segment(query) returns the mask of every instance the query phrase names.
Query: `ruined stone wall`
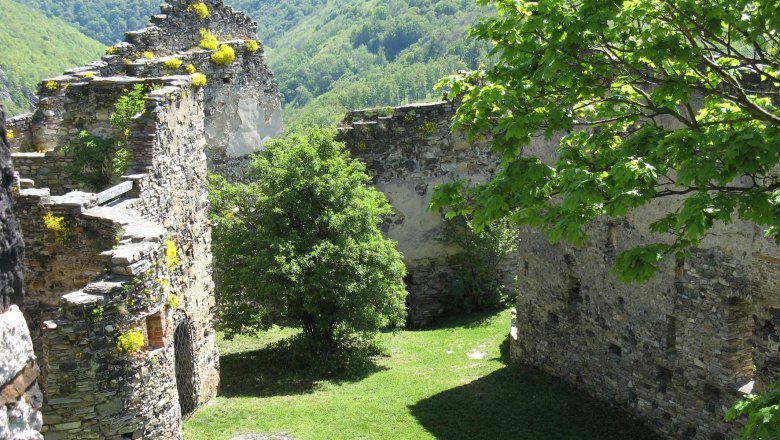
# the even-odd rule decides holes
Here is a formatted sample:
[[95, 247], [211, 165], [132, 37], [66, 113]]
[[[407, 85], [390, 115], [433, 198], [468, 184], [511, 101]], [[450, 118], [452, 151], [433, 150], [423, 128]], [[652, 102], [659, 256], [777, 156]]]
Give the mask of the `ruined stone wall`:
[[[27, 247], [28, 303], [33, 313], [29, 320], [36, 326], [35, 340], [42, 367], [42, 382], [46, 395], [43, 411], [43, 433], [53, 439], [112, 438], [180, 438], [181, 414], [190, 412], [216, 394], [218, 383], [218, 363], [212, 318], [214, 299], [211, 264], [202, 88], [192, 87], [190, 75], [154, 79], [161, 85], [146, 94], [145, 111], [131, 122], [127, 145], [128, 171], [121, 184], [100, 193], [71, 192], [61, 196], [51, 196], [48, 189], [23, 189], [19, 198]], [[136, 84], [147, 84], [147, 79], [89, 81], [67, 88], [90, 102]], [[117, 348], [118, 338], [133, 327], [144, 334], [145, 347], [136, 353], [122, 353]], [[97, 104], [82, 106], [81, 119], [65, 114], [60, 123], [98, 127], [101, 123]], [[68, 236], [58, 241], [54, 230], [41, 220], [47, 212], [63, 220]]]
[[[266, 140], [282, 135], [282, 114], [280, 97], [274, 76], [265, 62], [263, 45], [259, 42], [257, 51], [247, 50], [247, 43], [257, 38], [257, 24], [245, 15], [234, 11], [220, 0], [205, 1], [210, 15], [202, 20], [186, 9], [190, 2], [177, 0], [163, 5], [160, 14], [153, 17], [149, 28], [126, 33], [126, 41], [116, 45], [99, 61], [66, 71], [64, 75], [40, 81], [38, 91], [40, 102], [33, 115], [22, 115], [10, 121], [15, 133], [13, 148], [16, 152], [35, 152], [59, 149], [84, 129], [98, 136], [111, 136], [116, 134], [107, 121], [125, 78], [158, 78], [171, 75], [187, 75], [186, 67], [191, 64], [198, 72], [207, 75], [208, 82], [204, 89], [205, 131], [209, 169], [233, 180], [241, 180], [248, 164], [247, 155], [259, 151]], [[209, 30], [223, 43], [235, 48], [235, 61], [225, 65], [219, 65], [209, 60], [213, 51], [198, 48], [201, 29]], [[183, 61], [179, 69], [167, 69], [163, 64], [172, 57]]]
[[453, 103], [439, 102], [394, 108], [387, 112], [372, 110], [350, 112], [340, 128], [340, 136], [354, 156], [364, 161], [376, 187], [387, 196], [394, 209], [394, 215], [386, 219], [381, 228], [387, 237], [398, 242], [398, 248], [403, 254], [410, 273], [406, 283], [410, 294], [407, 300], [410, 321], [415, 324], [426, 324], [447, 310], [451, 284], [455, 274], [447, 261], [447, 257], [460, 250], [442, 239], [442, 219], [440, 214], [427, 210], [435, 185], [462, 178], [475, 182], [483, 182], [493, 175], [497, 167], [497, 157], [490, 152], [485, 141], [469, 143], [461, 133], [449, 134], [449, 128], [454, 112]]

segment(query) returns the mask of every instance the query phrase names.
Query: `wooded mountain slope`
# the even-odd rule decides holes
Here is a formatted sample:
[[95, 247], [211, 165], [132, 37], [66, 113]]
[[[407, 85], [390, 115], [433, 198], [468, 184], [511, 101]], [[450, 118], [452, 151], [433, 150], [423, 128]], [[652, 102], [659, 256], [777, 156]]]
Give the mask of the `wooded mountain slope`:
[[[225, 0], [237, 9], [247, 11], [260, 25], [259, 35], [266, 45], [268, 60], [277, 77], [285, 106], [286, 126], [291, 127], [312, 124], [328, 124], [338, 121], [348, 109], [397, 105], [409, 102], [440, 98], [440, 93], [432, 91], [433, 84], [441, 77], [460, 69], [474, 68], [488, 49], [485, 44], [474, 42], [466, 37], [467, 31], [480, 16], [490, 12], [492, 8], [480, 8], [471, 0]], [[159, 0], [20, 0], [73, 23], [89, 35], [107, 44], [121, 39], [122, 29], [129, 30], [144, 26], [151, 14], [156, 13]]]
[[85, 36], [63, 21], [46, 17], [34, 9], [17, 3], [11, 0], [0, 0], [0, 78], [0, 98], [8, 114], [13, 115], [29, 110], [30, 100], [35, 94], [37, 82], [44, 77], [57, 75], [67, 68], [79, 65], [98, 58], [105, 46]]

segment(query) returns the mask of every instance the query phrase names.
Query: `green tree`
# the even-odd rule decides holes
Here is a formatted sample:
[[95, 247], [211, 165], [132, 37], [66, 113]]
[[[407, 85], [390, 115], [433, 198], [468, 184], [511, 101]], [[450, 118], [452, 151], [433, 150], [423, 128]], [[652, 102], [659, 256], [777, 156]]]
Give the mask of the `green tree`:
[[377, 226], [391, 209], [384, 195], [367, 185], [369, 181], [362, 163], [349, 157], [342, 144], [333, 140], [334, 132], [326, 130], [310, 130], [304, 135], [293, 135], [285, 139], [270, 142], [267, 149], [256, 156], [251, 164], [251, 182], [232, 184], [217, 176], [211, 176], [211, 189], [215, 276], [219, 294], [221, 323], [228, 335], [253, 332], [275, 324], [300, 327], [309, 339], [320, 345], [329, 345], [347, 333], [375, 331], [383, 326], [402, 324], [405, 314], [404, 300], [406, 293], [403, 281], [406, 271], [402, 258], [392, 241], [384, 239]]
[[[682, 203], [651, 225], [652, 232], [672, 234], [672, 242], [649, 244], [620, 254], [614, 269], [623, 280], [646, 280], [654, 275], [666, 254], [683, 255], [690, 246], [698, 244], [715, 222], [729, 223], [734, 215], [767, 228], [767, 234], [780, 243], [780, 185], [776, 168], [780, 160], [780, 111], [775, 100], [780, 76], [777, 29], [780, 24], [780, 3], [773, 1], [636, 0], [621, 2], [594, 0], [558, 0], [523, 1], [495, 0], [499, 15], [482, 21], [471, 30], [474, 37], [494, 42], [495, 65], [444, 79], [439, 84], [450, 88], [450, 97], [463, 96], [454, 125], [472, 135], [493, 134], [491, 146], [503, 158], [503, 170], [489, 183], [466, 190], [463, 181], [440, 187], [434, 200], [434, 206], [453, 206], [473, 216], [477, 228], [499, 219], [542, 227], [552, 242], [563, 240], [582, 245], [587, 238], [582, 226], [602, 215], [620, 216], [655, 199], [687, 196]], [[543, 136], [550, 140], [555, 133], [565, 134], [558, 144], [558, 160], [551, 165], [523, 152], [534, 137]]]
[[[451, 209], [448, 215], [469, 214], [478, 228], [501, 219], [542, 228], [552, 242], [564, 240], [580, 245], [587, 239], [582, 227], [601, 215], [621, 216], [654, 200], [669, 198], [668, 211], [649, 227], [653, 233], [670, 233], [673, 240], [645, 245], [620, 254], [614, 266], [620, 279], [642, 281], [654, 276], [666, 255], [684, 256], [691, 246], [698, 244], [716, 222], [729, 223], [735, 216], [766, 228], [767, 236], [780, 243], [780, 183], [777, 170], [780, 159], [780, 112], [778, 108], [780, 3], [776, 0], [630, 0], [618, 2], [598, 0], [494, 0], [499, 15], [482, 21], [472, 29], [471, 36], [494, 43], [492, 66], [441, 80], [440, 86], [450, 87], [450, 97], [463, 96], [453, 127], [464, 129], [472, 136], [492, 134], [492, 149], [501, 155], [503, 168], [491, 182], [471, 188], [458, 181], [437, 189], [432, 205]], [[779, 411], [772, 394], [742, 402], [735, 411], [751, 414], [744, 437], [775, 438], [780, 435], [774, 417]], [[525, 152], [533, 138], [543, 136], [551, 142], [554, 134], [562, 134], [553, 164]]]

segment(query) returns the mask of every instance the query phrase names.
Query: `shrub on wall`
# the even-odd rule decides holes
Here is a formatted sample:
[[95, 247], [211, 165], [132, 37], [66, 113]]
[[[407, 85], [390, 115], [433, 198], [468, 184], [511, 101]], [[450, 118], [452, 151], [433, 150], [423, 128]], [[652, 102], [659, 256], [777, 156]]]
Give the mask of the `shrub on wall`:
[[89, 190], [98, 191], [105, 188], [111, 181], [115, 172], [114, 161], [116, 150], [116, 140], [100, 138], [87, 131], [81, 131], [75, 140], [65, 146], [61, 149], [73, 157], [73, 162], [66, 166], [66, 171], [71, 179], [83, 185]]
[[117, 350], [121, 353], [134, 353], [140, 351], [144, 344], [144, 335], [138, 330], [133, 328], [124, 333], [119, 335], [117, 339]]
[[171, 271], [178, 265], [179, 261], [177, 254], [177, 250], [176, 243], [170, 239], [166, 239], [166, 264], [169, 271]]
[[206, 85], [207, 83], [207, 78], [205, 74], [199, 73], [194, 73], [192, 81], [192, 85], [196, 87], [202, 87]]
[[63, 245], [69, 241], [71, 236], [71, 232], [67, 225], [67, 222], [65, 218], [61, 216], [56, 216], [51, 213], [47, 213], [42, 218], [42, 220], [44, 227], [53, 233], [55, 237], [55, 241], [59, 244]]
[[259, 49], [259, 43], [255, 40], [251, 40], [247, 41], [246, 46], [247, 50], [253, 54], [255, 54]]
[[212, 50], [217, 49], [218, 45], [219, 45], [218, 40], [211, 32], [205, 29], [200, 29], [199, 34], [200, 32], [200, 38], [199, 47], [206, 50]]
[[226, 65], [231, 63], [235, 58], [235, 53], [234, 49], [230, 45], [223, 44], [219, 46], [218, 50], [211, 54], [211, 59], [213, 63], [220, 65]]
[[177, 58], [172, 58], [165, 60], [164, 65], [166, 69], [169, 69], [174, 70], [180, 68], [182, 65], [182, 61]]
[[201, 2], [197, 2], [192, 4], [187, 7], [187, 11], [194, 13], [198, 18], [203, 19], [209, 16], [209, 11], [207, 5]]

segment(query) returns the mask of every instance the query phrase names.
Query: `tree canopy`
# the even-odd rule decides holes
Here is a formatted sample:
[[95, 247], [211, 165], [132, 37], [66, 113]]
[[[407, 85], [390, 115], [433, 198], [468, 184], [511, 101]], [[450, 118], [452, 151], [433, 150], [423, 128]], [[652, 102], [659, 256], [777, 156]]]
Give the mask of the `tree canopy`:
[[369, 180], [362, 163], [349, 157], [342, 144], [333, 140], [333, 131], [312, 129], [305, 134], [274, 141], [252, 161], [252, 182], [229, 184], [220, 176], [211, 176], [211, 189], [215, 277], [219, 296], [221, 325], [227, 334], [250, 333], [275, 324], [302, 328], [311, 340], [324, 345], [331, 343], [342, 333], [374, 331], [389, 324], [401, 324], [405, 316], [405, 266], [394, 242], [384, 239], [377, 227], [391, 208], [384, 195], [367, 184]]
[[[596, 0], [494, 0], [499, 15], [482, 20], [470, 34], [494, 44], [495, 65], [443, 79], [438, 85], [450, 88], [450, 97], [463, 97], [453, 126], [474, 135], [492, 135], [491, 147], [501, 155], [503, 168], [491, 182], [468, 189], [463, 181], [439, 187], [432, 204], [451, 208], [451, 215], [470, 214], [478, 227], [500, 219], [541, 227], [552, 242], [563, 240], [580, 245], [587, 241], [583, 226], [600, 216], [621, 216], [656, 199], [687, 197], [680, 203], [666, 203], [670, 210], [650, 226], [653, 232], [671, 234], [672, 241], [649, 244], [624, 252], [616, 259], [615, 270], [623, 280], [645, 280], [653, 276], [666, 254], [684, 255], [687, 249], [700, 242], [715, 222], [730, 223], [735, 216], [765, 227], [770, 237], [780, 243], [780, 184], [777, 171], [780, 158], [780, 111], [778, 107], [780, 2], [744, 0], [630, 0], [619, 2]], [[526, 147], [538, 136], [551, 141], [556, 134], [562, 134], [554, 164], [526, 154]]]

